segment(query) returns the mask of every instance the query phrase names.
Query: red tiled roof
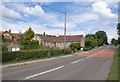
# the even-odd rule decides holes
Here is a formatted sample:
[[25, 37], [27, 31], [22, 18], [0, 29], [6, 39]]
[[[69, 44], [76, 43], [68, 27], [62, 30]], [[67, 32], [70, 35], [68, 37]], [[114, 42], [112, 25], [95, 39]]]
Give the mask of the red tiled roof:
[[[64, 36], [60, 36], [56, 37], [57, 36], [51, 36], [45, 35], [37, 34], [39, 37], [45, 41], [56, 42], [64, 42]], [[83, 37], [83, 35], [74, 35], [72, 36], [66, 36], [66, 41], [81, 41], [81, 40]]]
[[0, 35], [5, 34], [3, 33], [8, 33], [13, 37], [17, 39], [19, 39], [20, 35], [19, 37], [19, 33], [11, 33], [8, 31], [0, 31]]

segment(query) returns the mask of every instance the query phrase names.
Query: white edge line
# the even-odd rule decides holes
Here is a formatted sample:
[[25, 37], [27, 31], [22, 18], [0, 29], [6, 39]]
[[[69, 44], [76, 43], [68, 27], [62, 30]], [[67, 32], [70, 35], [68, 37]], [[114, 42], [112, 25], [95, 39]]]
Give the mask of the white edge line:
[[60, 69], [64, 67], [64, 65], [57, 67], [50, 70], [46, 71], [36, 74], [29, 76], [24, 79], [25, 80], [35, 77], [41, 75], [54, 71]]

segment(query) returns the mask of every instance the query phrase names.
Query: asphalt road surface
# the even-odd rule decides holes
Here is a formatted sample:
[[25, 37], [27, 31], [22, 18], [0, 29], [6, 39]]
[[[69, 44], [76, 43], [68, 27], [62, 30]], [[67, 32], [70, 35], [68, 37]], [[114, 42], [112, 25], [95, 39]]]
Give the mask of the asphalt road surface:
[[88, 52], [86, 53], [77, 53], [77, 54], [72, 56], [59, 58], [51, 60], [43, 61], [36, 63], [25, 65], [18, 66], [14, 67], [7, 67], [2, 69], [2, 79], [5, 80], [106, 80], [108, 76], [108, 74], [110, 70], [113, 58], [114, 50], [115, 52], [115, 47], [113, 46], [104, 46]]

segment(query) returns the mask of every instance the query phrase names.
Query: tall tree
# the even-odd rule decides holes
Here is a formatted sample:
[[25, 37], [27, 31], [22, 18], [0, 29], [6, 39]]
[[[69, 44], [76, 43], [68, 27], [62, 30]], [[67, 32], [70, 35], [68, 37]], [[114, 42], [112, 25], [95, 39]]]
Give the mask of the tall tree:
[[85, 43], [85, 47], [89, 48], [93, 48], [97, 46], [97, 40], [95, 34], [88, 34], [84, 37], [86, 38]]
[[22, 47], [24, 47], [30, 43], [31, 43], [32, 40], [35, 35], [34, 31], [30, 28], [24, 33], [23, 34], [20, 39], [19, 41]]
[[116, 46], [118, 43], [118, 39], [117, 41], [114, 37], [111, 41], [111, 44]]
[[118, 39], [118, 44], [120, 44], [120, 23], [118, 23], [117, 27]]
[[97, 42], [98, 46], [102, 46], [104, 44], [108, 44], [107, 39], [107, 35], [105, 31], [98, 31], [95, 33], [97, 40]]

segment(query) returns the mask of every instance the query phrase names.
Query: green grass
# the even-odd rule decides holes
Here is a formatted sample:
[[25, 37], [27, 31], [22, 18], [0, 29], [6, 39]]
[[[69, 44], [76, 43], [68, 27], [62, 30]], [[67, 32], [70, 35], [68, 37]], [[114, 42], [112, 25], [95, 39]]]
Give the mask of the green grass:
[[117, 49], [114, 55], [113, 63], [112, 64], [110, 72], [108, 78], [108, 80], [116, 80], [120, 79], [119, 77], [118, 79], [118, 73], [120, 73], [120, 70], [117, 69], [120, 69], [120, 48], [118, 49]]

